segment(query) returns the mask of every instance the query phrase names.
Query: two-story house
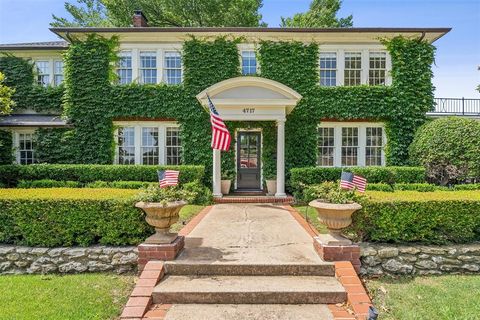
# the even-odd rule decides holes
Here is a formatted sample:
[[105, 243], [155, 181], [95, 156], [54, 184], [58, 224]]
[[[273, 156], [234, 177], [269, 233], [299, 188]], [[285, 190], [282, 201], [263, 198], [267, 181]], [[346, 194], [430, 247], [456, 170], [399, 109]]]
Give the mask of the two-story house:
[[[262, 189], [265, 178], [277, 178], [277, 197], [285, 197], [285, 173], [294, 166], [377, 166], [406, 164], [407, 150], [415, 129], [423, 122], [425, 112], [431, 109], [433, 101], [430, 66], [433, 61], [433, 42], [448, 32], [450, 28], [352, 28], [310, 29], [288, 28], [164, 28], [148, 27], [145, 17], [137, 11], [132, 28], [51, 28], [64, 41], [0, 45], [0, 51], [34, 63], [33, 82], [30, 89], [17, 91], [18, 106], [11, 115], [0, 118], [0, 127], [13, 143], [2, 146], [4, 154], [13, 151], [13, 161], [20, 164], [43, 162], [98, 163], [162, 165], [203, 164], [212, 169], [214, 194], [220, 196], [220, 180], [225, 170], [234, 175], [234, 188], [238, 190]], [[232, 149], [225, 154], [209, 149], [210, 132], [207, 95], [211, 98], [220, 115], [226, 122], [233, 137]], [[4, 57], [0, 68], [11, 80], [15, 73]], [[114, 36], [118, 46], [114, 49], [97, 43]], [[117, 62], [101, 58], [110, 54], [109, 49], [119, 53]], [[116, 69], [116, 80], [107, 75], [109, 65]], [[53, 111], [41, 106], [43, 102], [56, 106]], [[29, 100], [38, 106], [30, 109]]]

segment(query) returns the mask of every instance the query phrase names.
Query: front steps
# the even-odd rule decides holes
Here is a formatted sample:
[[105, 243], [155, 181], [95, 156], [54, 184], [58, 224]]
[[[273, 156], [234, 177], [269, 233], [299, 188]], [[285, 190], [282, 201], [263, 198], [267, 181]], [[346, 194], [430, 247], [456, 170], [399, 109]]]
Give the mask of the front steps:
[[212, 276], [226, 276], [230, 275], [245, 276], [333, 276], [335, 275], [334, 264], [330, 263], [312, 264], [314, 263], [292, 264], [245, 264], [237, 263], [233, 264], [229, 263], [213, 263], [210, 261], [194, 261], [176, 260], [174, 261], [166, 261], [164, 267], [167, 274], [172, 275]]
[[171, 275], [164, 278], [155, 288], [152, 295], [153, 303], [188, 304], [198, 303], [203, 304], [332, 304], [346, 302], [346, 293], [343, 287], [334, 277], [314, 276], [177, 276]]

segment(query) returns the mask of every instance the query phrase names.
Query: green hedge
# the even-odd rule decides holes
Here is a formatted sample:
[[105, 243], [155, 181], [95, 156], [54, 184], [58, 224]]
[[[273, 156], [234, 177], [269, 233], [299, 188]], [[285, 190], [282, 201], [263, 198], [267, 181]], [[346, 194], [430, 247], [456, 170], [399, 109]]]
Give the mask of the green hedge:
[[[383, 183], [392, 185], [396, 183], [421, 183], [425, 182], [425, 169], [421, 167], [393, 167], [374, 166], [370, 167], [349, 167], [348, 171], [358, 174], [366, 178], [369, 183]], [[291, 192], [296, 196], [301, 197], [302, 191], [305, 186], [317, 184], [327, 181], [336, 181], [340, 179], [342, 170], [348, 170], [344, 168], [334, 167], [306, 167], [302, 168], [294, 168], [290, 170], [290, 183], [289, 187]]]
[[20, 180], [39, 180], [74, 181], [84, 183], [99, 181], [142, 181], [153, 182], [158, 181], [157, 170], [162, 169], [171, 169], [180, 171], [179, 179], [181, 184], [194, 181], [203, 181], [204, 177], [204, 167], [187, 165], [179, 166], [158, 166], [136, 165], [124, 166], [126, 165], [73, 165], [51, 164], [41, 164], [37, 165], [6, 165], [0, 166], [0, 183], [11, 187], [17, 185]]
[[137, 192], [133, 190], [105, 189], [2, 189], [0, 195], [0, 243], [34, 246], [45, 246], [49, 247], [62, 246], [87, 246], [95, 244], [110, 245], [135, 245], [140, 243], [154, 231], [146, 224], [142, 211], [134, 207], [132, 197]]
[[480, 191], [445, 191], [425, 192], [407, 191], [385, 192], [371, 191], [366, 193], [370, 199], [361, 204], [364, 208], [353, 216], [353, 223], [349, 230], [354, 232], [360, 240], [366, 241], [399, 243], [406, 242], [418, 242], [428, 244], [457, 243], [466, 243], [480, 240]]

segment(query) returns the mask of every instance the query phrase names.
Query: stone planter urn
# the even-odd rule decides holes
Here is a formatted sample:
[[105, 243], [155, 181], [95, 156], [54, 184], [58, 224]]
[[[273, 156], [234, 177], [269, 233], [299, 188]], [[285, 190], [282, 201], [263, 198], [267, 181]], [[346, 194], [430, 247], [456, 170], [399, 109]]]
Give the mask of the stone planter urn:
[[322, 201], [323, 200], [313, 200], [308, 205], [316, 209], [320, 221], [326, 225], [329, 231], [329, 235], [326, 236], [322, 235], [322, 241], [324, 244], [347, 245], [351, 244], [351, 241], [341, 236], [341, 231], [352, 223], [352, 215], [355, 211], [359, 210], [363, 207], [358, 203], [338, 204], [334, 204]]
[[170, 233], [169, 230], [171, 226], [179, 220], [179, 213], [182, 207], [186, 205], [187, 201], [182, 201], [168, 202], [165, 206], [160, 203], [154, 202], [142, 202], [144, 201], [135, 203], [135, 207], [140, 208], [145, 212], [147, 223], [155, 228], [156, 233], [146, 239], [145, 243], [150, 244], [167, 244], [173, 242], [177, 237], [177, 233]]
[[274, 180], [266, 180], [267, 192], [268, 195], [275, 195], [276, 191], [277, 191], [276, 184], [276, 179], [272, 179]]
[[221, 192], [224, 196], [225, 195], [230, 193], [231, 183], [233, 181], [229, 180], [221, 180]]

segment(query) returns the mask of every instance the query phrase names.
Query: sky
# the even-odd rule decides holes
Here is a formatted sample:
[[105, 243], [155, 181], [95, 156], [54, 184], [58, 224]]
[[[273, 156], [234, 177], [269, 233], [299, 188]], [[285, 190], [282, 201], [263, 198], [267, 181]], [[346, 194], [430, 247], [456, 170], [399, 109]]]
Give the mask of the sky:
[[[480, 73], [478, 69], [480, 65], [480, 0], [344, 0], [339, 15], [343, 17], [352, 14], [354, 27], [451, 27], [452, 31], [434, 43], [437, 48], [435, 65], [433, 67], [434, 77], [433, 81], [436, 88], [435, 97], [453, 97], [480, 98], [480, 94], [475, 89], [480, 82]], [[57, 40], [56, 36], [48, 30], [52, 14], [64, 17], [68, 16], [64, 8], [64, 0], [0, 0], [0, 43], [12, 43]], [[288, 17], [298, 12], [307, 11], [311, 0], [265, 0], [261, 12], [264, 20], [271, 28], [279, 25], [281, 16]], [[68, 0], [73, 3], [77, 0]]]

